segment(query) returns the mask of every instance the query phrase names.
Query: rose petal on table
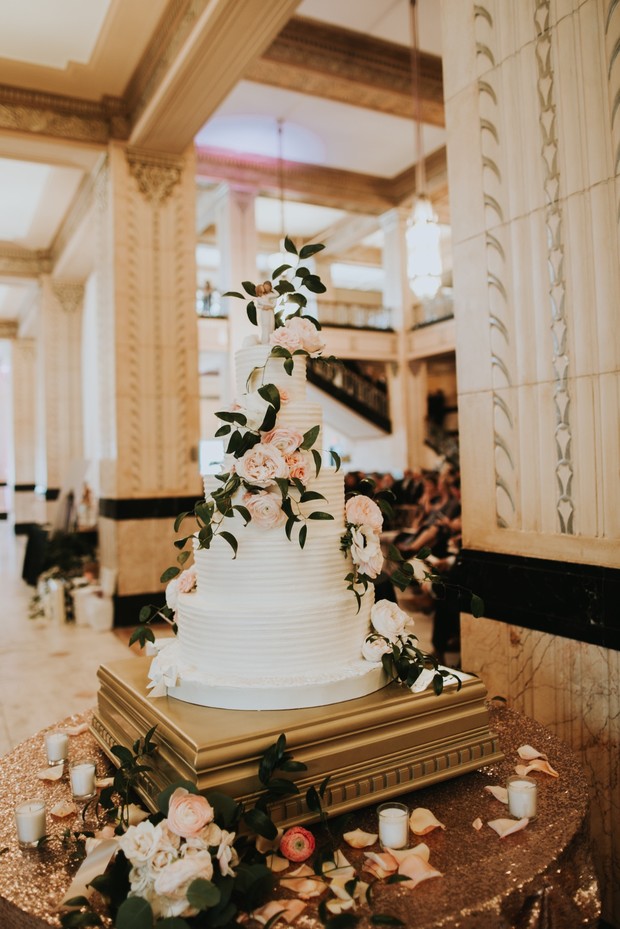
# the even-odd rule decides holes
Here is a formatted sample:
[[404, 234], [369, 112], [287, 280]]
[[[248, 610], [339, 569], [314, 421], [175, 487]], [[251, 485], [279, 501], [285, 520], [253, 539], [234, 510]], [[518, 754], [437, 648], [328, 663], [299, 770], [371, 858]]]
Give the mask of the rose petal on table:
[[499, 801], [505, 804], [509, 803], [508, 802], [508, 796], [507, 789], [501, 786], [489, 785], [485, 785], [484, 790], [490, 793]]
[[532, 760], [536, 758], [541, 758], [546, 759], [549, 757], [544, 753], [540, 752], [531, 745], [523, 745], [518, 748], [517, 751], [520, 757], [524, 760]]
[[63, 763], [49, 768], [42, 769], [37, 772], [37, 777], [42, 780], [56, 781], [61, 779], [63, 775], [64, 767]]
[[347, 844], [354, 848], [358, 849], [368, 847], [376, 843], [378, 835], [365, 832], [359, 828], [355, 830], [342, 835]]
[[540, 758], [535, 758], [527, 766], [523, 765], [517, 765], [515, 768], [516, 773], [521, 776], [527, 776], [532, 771], [538, 771], [554, 777], [559, 777], [558, 772], [554, 769], [551, 766], [547, 760]]
[[100, 778], [96, 778], [95, 785], [98, 789], [110, 787], [114, 784], [114, 777], [110, 776], [111, 777]]
[[77, 807], [75, 803], [71, 801], [65, 800], [58, 803], [50, 809], [50, 814], [56, 818], [63, 818], [77, 814]]
[[353, 898], [349, 896], [346, 900], [337, 899], [328, 901], [326, 905], [327, 910], [334, 915], [338, 915], [353, 908], [354, 904]]
[[472, 826], [475, 830], [479, 831], [482, 827], [483, 823], [480, 817], [478, 817], [472, 822]]
[[362, 870], [367, 872], [377, 879], [382, 880], [396, 873], [395, 870], [386, 871], [376, 863], [372, 861], [366, 861], [362, 867]]
[[309, 877], [314, 876], [315, 873], [311, 867], [304, 863], [294, 870], [290, 872], [289, 877]]
[[412, 848], [400, 849], [386, 849], [396, 860], [400, 864], [405, 858], [411, 854], [416, 854], [428, 861], [429, 860], [430, 852], [429, 846], [424, 843], [419, 843]]
[[132, 803], [127, 806], [126, 815], [128, 819], [128, 824], [131, 826], [135, 826], [147, 819], [150, 814], [138, 805]]
[[64, 730], [69, 736], [74, 737], [88, 731], [89, 725], [85, 722], [74, 726], [68, 727]]
[[262, 925], [264, 925], [279, 913], [279, 918], [289, 923], [298, 917], [301, 913], [306, 908], [307, 904], [300, 900], [272, 900], [252, 912], [252, 917]]
[[445, 829], [445, 825], [438, 821], [432, 812], [425, 808], [415, 808], [412, 812], [409, 818], [409, 826], [412, 832], [416, 835], [424, 835], [432, 831], [437, 828]]
[[302, 899], [306, 900], [321, 895], [327, 888], [327, 886], [321, 879], [299, 878], [284, 878], [280, 880], [280, 885], [284, 888], [290, 890], [295, 893]]
[[382, 879], [395, 873], [398, 868], [398, 861], [388, 852], [380, 853], [366, 852], [364, 853], [366, 860], [364, 870], [368, 871], [376, 877]]
[[414, 887], [421, 882], [427, 879], [441, 876], [443, 875], [429, 864], [422, 856], [412, 853], [405, 858], [399, 866], [398, 871], [399, 875], [407, 877], [412, 882]]
[[277, 873], [285, 870], [290, 866], [290, 862], [274, 852], [266, 857], [266, 865], [272, 872]]
[[272, 841], [261, 836], [257, 836], [255, 844], [256, 848], [260, 853], [265, 854], [268, 852], [278, 850], [282, 836], [284, 832], [283, 826], [278, 828], [277, 836]]
[[321, 870], [323, 875], [330, 880], [339, 877], [349, 880], [355, 877], [355, 870], [341, 850], [337, 849], [334, 853], [334, 860], [323, 862]]
[[501, 838], [522, 830], [529, 824], [529, 818], [523, 818], [518, 820], [503, 818], [487, 822], [487, 824], [498, 833]]

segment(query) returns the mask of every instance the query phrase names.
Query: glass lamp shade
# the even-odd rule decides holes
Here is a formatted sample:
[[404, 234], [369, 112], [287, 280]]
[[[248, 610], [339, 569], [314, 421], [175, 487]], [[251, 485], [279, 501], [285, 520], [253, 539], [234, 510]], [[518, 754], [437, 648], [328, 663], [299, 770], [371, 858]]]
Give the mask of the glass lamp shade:
[[407, 232], [408, 262], [408, 276], [412, 292], [420, 299], [431, 299], [436, 295], [441, 284], [440, 230], [435, 212], [429, 199], [424, 196], [417, 198], [414, 205], [412, 217]]

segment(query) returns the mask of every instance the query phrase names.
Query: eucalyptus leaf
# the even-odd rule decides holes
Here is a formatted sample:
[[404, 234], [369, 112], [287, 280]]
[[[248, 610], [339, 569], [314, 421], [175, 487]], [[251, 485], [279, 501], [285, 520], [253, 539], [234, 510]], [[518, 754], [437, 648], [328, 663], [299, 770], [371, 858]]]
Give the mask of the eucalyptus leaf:
[[301, 549], [304, 548], [307, 536], [307, 526], [305, 523], [300, 529], [298, 540]]
[[279, 266], [273, 271], [271, 276], [272, 280], [274, 280], [282, 275], [286, 271], [291, 269], [291, 265], [286, 263]]
[[298, 253], [297, 249], [293, 241], [292, 241], [287, 235], [284, 240], [284, 247], [287, 252], [297, 255]]
[[301, 279], [305, 278], [307, 276], [311, 273], [307, 267], [303, 266], [299, 266], [295, 272], [295, 276]]
[[285, 279], [281, 279], [275, 286], [275, 291], [281, 296], [285, 294], [293, 293], [295, 289], [291, 283]]
[[175, 566], [171, 566], [164, 571], [160, 578], [160, 583], [166, 583], [176, 577], [180, 574], [180, 569]]
[[470, 607], [472, 615], [477, 618], [483, 616], [485, 607], [483, 599], [475, 594], [471, 594]]
[[276, 411], [279, 411], [281, 404], [280, 394], [276, 385], [272, 384], [266, 384], [258, 388], [259, 395], [274, 407]]
[[254, 298], [256, 295], [256, 287], [253, 282], [247, 281], [242, 281], [242, 286], [246, 293]]
[[235, 297], [241, 299], [245, 299], [244, 295], [238, 292], [232, 291], [228, 291], [222, 294], [223, 297]]
[[191, 515], [189, 511], [186, 511], [179, 514], [176, 518], [174, 524], [174, 533], [178, 532], [183, 521], [190, 515]]
[[303, 434], [303, 441], [300, 447], [301, 449], [308, 450], [313, 446], [316, 441], [320, 432], [320, 425], [316, 425]]
[[283, 346], [279, 345], [274, 345], [271, 349], [270, 355], [274, 357], [282, 357], [288, 359], [292, 357], [290, 351]]
[[214, 436], [219, 437], [229, 434], [231, 430], [231, 426], [227, 424], [222, 426], [215, 431]]
[[311, 451], [314, 459], [316, 470], [316, 476], [318, 476], [321, 470], [322, 464], [322, 459], [321, 455], [318, 450], [312, 449]]
[[322, 282], [319, 276], [314, 274], [310, 274], [304, 279], [303, 284], [310, 292], [317, 294], [321, 294], [326, 292], [327, 288]]
[[130, 646], [138, 642], [141, 648], [148, 642], [154, 643], [156, 639], [154, 632], [150, 627], [138, 626], [132, 633], [128, 644]]
[[292, 376], [293, 371], [294, 367], [294, 362], [292, 357], [285, 360], [283, 366], [285, 371], [287, 375]]
[[236, 504], [231, 508], [240, 514], [244, 521], [246, 526], [251, 520], [251, 514], [249, 510], [243, 505]]
[[151, 617], [152, 613], [152, 607], [148, 606], [145, 606], [141, 608], [139, 615], [139, 623], [145, 623], [149, 621]]
[[308, 519], [325, 521], [334, 519], [333, 515], [322, 511], [314, 511], [308, 515]]
[[237, 554], [238, 548], [238, 543], [235, 537], [230, 533], [226, 531], [220, 531], [219, 536], [227, 542], [231, 547], [234, 553], [235, 559]]
[[249, 301], [246, 307], [246, 312], [248, 319], [252, 325], [256, 326], [258, 325], [256, 304], [252, 301]]
[[259, 835], [269, 840], [275, 839], [278, 833], [276, 827], [270, 818], [263, 812], [255, 808], [244, 813], [243, 819], [250, 828]]
[[299, 257], [302, 261], [312, 256], [325, 248], [325, 245], [321, 243], [317, 243], [315, 244], [308, 244], [303, 246], [299, 252]]
[[[302, 294], [298, 293], [294, 293], [287, 296], [287, 304], [294, 303], [301, 307], [305, 307], [307, 304], [307, 298]], [[290, 315], [296, 315], [295, 313]]]
[[316, 491], [304, 491], [300, 497], [300, 503], [308, 502], [313, 500], [326, 499], [324, 495]]
[[187, 898], [190, 904], [200, 911], [213, 907], [219, 903], [221, 898], [221, 894], [219, 888], [212, 882], [203, 878], [196, 878], [189, 886], [187, 892]]
[[341, 458], [339, 454], [333, 450], [330, 450], [330, 454], [333, 464], [335, 464], [336, 470], [338, 472], [341, 466]]
[[137, 896], [129, 897], [122, 903], [117, 912], [115, 922], [115, 929], [152, 929], [153, 923], [153, 911], [149, 903], [144, 898]]

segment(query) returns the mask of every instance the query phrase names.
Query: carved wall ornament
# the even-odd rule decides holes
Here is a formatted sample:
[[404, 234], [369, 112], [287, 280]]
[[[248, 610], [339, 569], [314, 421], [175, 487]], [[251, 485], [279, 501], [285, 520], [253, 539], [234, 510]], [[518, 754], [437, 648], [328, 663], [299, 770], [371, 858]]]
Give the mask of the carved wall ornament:
[[52, 291], [55, 297], [63, 311], [68, 314], [72, 314], [81, 311], [83, 305], [84, 295], [84, 283], [77, 281], [70, 281], [52, 280]]
[[108, 97], [103, 103], [5, 86], [0, 88], [0, 129], [16, 130], [78, 141], [95, 142], [105, 144], [111, 138], [128, 138], [128, 122], [123, 101], [117, 98]]
[[556, 464], [555, 469], [557, 484], [556, 509], [560, 533], [574, 534], [574, 503], [571, 496], [573, 471], [571, 452], [570, 395], [568, 385], [569, 360], [567, 344], [568, 322], [565, 303], [566, 291], [564, 267], [563, 216], [560, 198], [560, 174], [558, 166], [558, 143], [550, 17], [550, 0], [535, 0], [534, 24], [536, 29], [535, 56], [538, 78], [537, 83], [539, 110], [539, 124], [542, 142], [543, 181], [546, 198], [544, 210], [548, 249], [547, 264], [549, 279], [549, 307], [551, 319], [552, 359], [554, 382]]
[[[485, 209], [485, 238], [487, 266], [488, 319], [490, 331], [493, 413], [494, 467], [495, 475], [495, 520], [499, 528], [516, 528], [516, 489], [514, 415], [512, 409], [512, 394], [504, 390], [515, 382], [513, 367], [513, 351], [511, 335], [514, 311], [506, 282], [507, 276], [506, 254], [502, 241], [505, 234], [505, 217], [502, 205], [502, 166], [503, 154], [501, 144], [499, 110], [501, 103], [498, 92], [495, 88], [496, 74], [489, 70], [478, 81], [483, 200]], [[488, 8], [477, 4], [474, 8], [476, 36], [476, 51], [495, 66], [494, 45], [496, 38], [493, 16]]]
[[9, 277], [30, 278], [37, 278], [42, 274], [49, 273], [52, 268], [52, 260], [49, 252], [45, 250], [31, 250], [10, 245], [0, 246], [0, 275]]
[[160, 205], [165, 202], [181, 179], [183, 170], [183, 161], [179, 159], [164, 158], [150, 153], [146, 153], [128, 149], [126, 155], [130, 171], [137, 183], [140, 191], [147, 200], [156, 205]]

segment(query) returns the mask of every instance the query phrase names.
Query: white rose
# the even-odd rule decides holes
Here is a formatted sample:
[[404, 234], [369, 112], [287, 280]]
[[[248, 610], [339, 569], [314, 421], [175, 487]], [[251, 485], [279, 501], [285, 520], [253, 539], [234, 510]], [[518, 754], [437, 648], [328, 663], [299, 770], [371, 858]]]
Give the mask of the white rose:
[[235, 833], [231, 833], [223, 829], [220, 843], [216, 855], [222, 876], [234, 875], [233, 867], [238, 863], [239, 859], [236, 850], [231, 846], [235, 838]]
[[361, 573], [371, 578], [378, 576], [383, 566], [383, 556], [381, 549], [379, 536], [368, 526], [359, 526], [351, 530], [352, 541], [351, 550], [351, 556], [353, 561], [358, 567]]
[[153, 884], [149, 870], [145, 865], [141, 867], [132, 867], [129, 874], [129, 878], [132, 895], [136, 895], [148, 900], [153, 892]]
[[142, 822], [135, 826], [130, 826], [119, 841], [120, 847], [127, 858], [133, 865], [145, 864], [161, 845], [163, 840], [161, 824], [155, 826], [148, 820]]
[[289, 318], [285, 324], [288, 330], [293, 333], [298, 337], [301, 343], [301, 347], [313, 357], [321, 353], [325, 347], [325, 343], [319, 331], [310, 320], [295, 316]]
[[266, 487], [274, 482], [276, 478], [289, 478], [289, 469], [285, 459], [280, 451], [275, 446], [259, 444], [245, 452], [237, 464], [237, 473], [242, 479], [255, 486]]
[[242, 413], [246, 418], [246, 423], [245, 428], [256, 433], [262, 424], [270, 404], [256, 391], [251, 391], [243, 396], [241, 400], [238, 401], [234, 404], [236, 411]]
[[371, 622], [376, 632], [393, 642], [400, 636], [407, 634], [412, 630], [414, 624], [410, 617], [406, 612], [399, 608], [397, 604], [388, 600], [380, 600], [372, 606], [371, 615]]
[[178, 604], [179, 588], [179, 578], [177, 576], [167, 584], [165, 593], [166, 605], [174, 612], [176, 612]]
[[425, 562], [417, 558], [412, 558], [409, 562], [413, 569], [413, 578], [419, 583], [423, 583], [426, 579], [429, 570]]
[[356, 525], [365, 525], [377, 532], [381, 531], [383, 524], [383, 515], [379, 507], [375, 501], [366, 496], [361, 494], [357, 494], [347, 500], [345, 507], [346, 519], [348, 523]]
[[251, 514], [252, 520], [259, 528], [268, 529], [279, 527], [286, 521], [286, 515], [282, 509], [281, 503], [282, 499], [279, 494], [263, 491], [257, 494], [251, 494], [249, 493], [244, 496], [244, 504]]
[[211, 879], [213, 875], [213, 865], [209, 851], [197, 851], [191, 855], [186, 855], [174, 861], [163, 871], [159, 874], [154, 882], [154, 891], [173, 900], [185, 898], [190, 883], [197, 878]]
[[370, 662], [376, 663], [381, 662], [382, 656], [392, 650], [390, 644], [384, 637], [378, 638], [367, 637], [362, 647], [362, 654], [363, 658]]

